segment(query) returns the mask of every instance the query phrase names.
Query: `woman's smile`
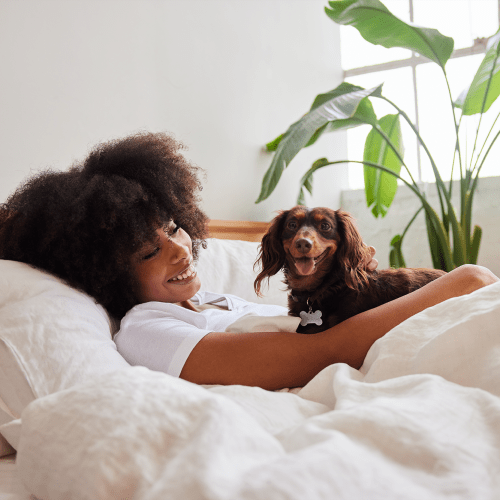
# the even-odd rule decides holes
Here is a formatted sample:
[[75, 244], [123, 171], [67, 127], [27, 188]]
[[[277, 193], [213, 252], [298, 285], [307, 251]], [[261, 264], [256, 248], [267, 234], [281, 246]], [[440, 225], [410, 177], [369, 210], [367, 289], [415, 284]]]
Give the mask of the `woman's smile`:
[[192, 260], [187, 268], [172, 278], [168, 280], [168, 283], [172, 283], [176, 285], [183, 285], [191, 283], [197, 276], [197, 273]]

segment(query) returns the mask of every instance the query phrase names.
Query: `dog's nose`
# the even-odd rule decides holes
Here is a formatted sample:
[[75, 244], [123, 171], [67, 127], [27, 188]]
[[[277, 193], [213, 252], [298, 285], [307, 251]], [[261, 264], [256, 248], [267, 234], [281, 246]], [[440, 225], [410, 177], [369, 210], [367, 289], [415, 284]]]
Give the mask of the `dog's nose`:
[[310, 239], [306, 238], [301, 238], [296, 241], [295, 245], [297, 250], [301, 253], [305, 254], [309, 252], [312, 247], [313, 243]]

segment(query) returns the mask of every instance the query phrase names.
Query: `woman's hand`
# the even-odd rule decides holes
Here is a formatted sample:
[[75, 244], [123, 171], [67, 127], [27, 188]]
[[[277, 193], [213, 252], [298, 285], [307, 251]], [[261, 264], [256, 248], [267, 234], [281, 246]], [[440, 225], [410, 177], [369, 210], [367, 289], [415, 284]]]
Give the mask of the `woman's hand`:
[[355, 368], [359, 368], [373, 343], [403, 321], [427, 308], [451, 298], [467, 294], [497, 281], [497, 277], [487, 269], [479, 266], [464, 265], [439, 278], [416, 291], [353, 317], [323, 332], [312, 335], [304, 335], [293, 332], [241, 333], [212, 332], [205, 336], [195, 347], [188, 358], [180, 375], [183, 379], [200, 384], [212, 384], [257, 386], [271, 390], [287, 387], [303, 386], [324, 368], [334, 363], [346, 363]]

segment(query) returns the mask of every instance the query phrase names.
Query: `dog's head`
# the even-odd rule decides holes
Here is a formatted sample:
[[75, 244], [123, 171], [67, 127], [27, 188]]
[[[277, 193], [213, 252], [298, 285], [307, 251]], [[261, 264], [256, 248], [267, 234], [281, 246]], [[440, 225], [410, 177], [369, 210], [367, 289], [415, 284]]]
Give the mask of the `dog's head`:
[[296, 206], [290, 210], [282, 211], [272, 222], [267, 232], [263, 237], [259, 255], [256, 265], [261, 265], [262, 270], [255, 280], [254, 289], [259, 296], [261, 284], [264, 279], [274, 275], [282, 269], [286, 272], [288, 286], [294, 289], [312, 290], [316, 288], [327, 274], [337, 273], [339, 279], [343, 279], [348, 287], [358, 291], [367, 278], [366, 266], [370, 259], [368, 247], [364, 244], [351, 216], [347, 212], [320, 207], [311, 209], [301, 206]]

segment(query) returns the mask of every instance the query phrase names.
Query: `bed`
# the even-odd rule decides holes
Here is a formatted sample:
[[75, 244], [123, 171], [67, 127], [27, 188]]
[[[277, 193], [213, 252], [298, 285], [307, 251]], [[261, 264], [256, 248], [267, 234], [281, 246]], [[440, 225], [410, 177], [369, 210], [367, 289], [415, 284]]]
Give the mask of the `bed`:
[[[304, 387], [272, 392], [253, 387], [231, 386], [200, 386], [140, 367], [130, 367], [116, 351], [111, 337], [118, 325], [93, 300], [49, 275], [17, 262], [0, 261], [0, 456], [0, 500], [141, 499], [260, 499], [500, 499], [500, 282], [463, 297], [455, 298], [412, 317], [373, 344], [360, 371], [343, 364], [330, 365]], [[253, 293], [254, 265], [260, 239], [268, 224], [237, 221], [211, 221], [208, 248], [201, 252], [198, 268], [204, 288], [270, 303], [287, 304], [280, 276], [272, 278], [263, 298], [257, 299]]]

